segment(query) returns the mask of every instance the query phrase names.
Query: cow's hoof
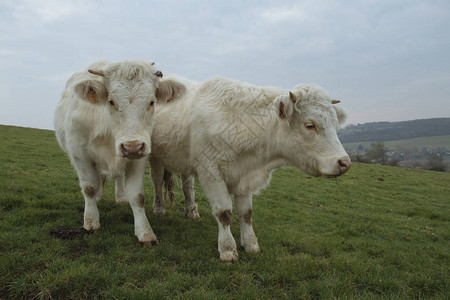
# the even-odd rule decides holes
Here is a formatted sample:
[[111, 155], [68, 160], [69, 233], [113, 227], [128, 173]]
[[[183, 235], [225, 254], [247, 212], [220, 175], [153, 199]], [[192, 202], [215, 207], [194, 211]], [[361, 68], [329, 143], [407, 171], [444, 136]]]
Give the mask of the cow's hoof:
[[192, 208], [186, 208], [185, 211], [185, 215], [187, 218], [196, 219], [200, 219], [200, 215], [199, 214], [196, 206]]
[[166, 213], [166, 209], [163, 207], [153, 207], [153, 214], [157, 216], [164, 216]]
[[220, 259], [225, 262], [237, 262], [238, 260], [238, 255], [237, 251], [227, 251], [220, 254]]
[[149, 241], [140, 241], [140, 244], [145, 247], [150, 246], [154, 246], [159, 242], [156, 240], [153, 240]]
[[85, 222], [84, 226], [83, 227], [85, 230], [90, 231], [95, 231], [99, 229], [100, 228], [100, 224], [97, 220], [97, 222], [93, 221], [91, 222]]
[[136, 234], [140, 243], [144, 246], [153, 246], [157, 244], [158, 242], [158, 240], [155, 234], [152, 231], [141, 234]]
[[260, 253], [260, 248], [258, 244], [248, 245], [249, 244], [245, 245], [245, 243], [243, 246], [247, 254], [248, 253]]

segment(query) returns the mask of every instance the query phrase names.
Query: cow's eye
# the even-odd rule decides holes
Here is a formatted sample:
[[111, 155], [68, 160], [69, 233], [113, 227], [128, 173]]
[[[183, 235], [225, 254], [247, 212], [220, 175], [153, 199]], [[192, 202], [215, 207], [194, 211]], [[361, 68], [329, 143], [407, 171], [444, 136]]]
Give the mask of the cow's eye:
[[115, 106], [115, 102], [111, 99], [109, 99], [108, 102], [111, 106]]
[[148, 106], [147, 109], [148, 110], [152, 107], [154, 106], [154, 101], [151, 101]]
[[306, 129], [311, 130], [316, 130], [316, 127], [314, 123], [310, 122], [306, 123], [305, 124]]

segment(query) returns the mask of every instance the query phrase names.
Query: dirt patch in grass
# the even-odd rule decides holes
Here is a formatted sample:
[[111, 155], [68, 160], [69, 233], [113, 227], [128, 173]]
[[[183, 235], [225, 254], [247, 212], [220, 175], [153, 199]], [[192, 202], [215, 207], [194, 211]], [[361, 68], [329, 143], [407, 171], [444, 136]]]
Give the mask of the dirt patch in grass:
[[92, 234], [93, 232], [94, 231], [90, 231], [83, 228], [76, 228], [58, 227], [60, 228], [56, 228], [51, 231], [50, 230], [50, 235], [56, 238], [63, 239], [72, 239], [79, 238], [87, 234]]

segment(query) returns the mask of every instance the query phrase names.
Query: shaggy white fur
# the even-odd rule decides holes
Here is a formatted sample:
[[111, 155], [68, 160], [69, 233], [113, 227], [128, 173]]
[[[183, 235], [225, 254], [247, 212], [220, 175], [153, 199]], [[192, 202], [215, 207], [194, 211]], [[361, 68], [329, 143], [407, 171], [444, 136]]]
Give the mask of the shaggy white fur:
[[147, 157], [151, 149], [151, 135], [153, 127], [155, 106], [158, 101], [163, 104], [185, 92], [185, 86], [175, 81], [160, 82], [161, 72], [156, 69], [153, 64], [137, 61], [127, 61], [116, 63], [109, 63], [102, 61], [93, 64], [85, 71], [74, 74], [68, 81], [61, 100], [56, 109], [54, 123], [57, 139], [61, 147], [68, 155], [78, 174], [85, 201], [84, 228], [88, 230], [95, 230], [100, 227], [99, 214], [96, 203], [102, 198], [102, 185], [106, 178], [116, 179], [116, 199], [120, 202], [128, 200], [133, 210], [135, 221], [135, 234], [142, 243], [156, 244], [157, 239], [145, 215], [143, 178]]
[[[315, 85], [298, 85], [291, 91], [270, 87], [258, 87], [236, 81], [220, 78], [216, 78], [200, 84], [190, 84], [184, 98], [175, 104], [158, 107], [155, 113], [155, 126], [152, 137], [152, 151], [150, 158], [152, 169], [152, 178], [155, 188], [154, 214], [164, 214], [165, 210], [161, 189], [164, 168], [172, 172], [182, 173], [185, 179], [197, 176], [211, 205], [213, 213], [217, 220], [219, 228], [218, 249], [222, 260], [233, 261], [237, 259], [236, 245], [227, 224], [231, 216], [233, 195], [241, 226], [241, 242], [246, 251], [257, 252], [259, 248], [251, 223], [252, 203], [252, 194], [258, 193], [269, 184], [272, 171], [282, 166], [295, 166], [312, 176], [339, 176], [348, 170], [351, 163], [336, 134], [337, 126], [345, 120], [345, 112], [332, 104], [332, 100], [323, 89]], [[186, 212], [195, 210], [196, 205], [192, 195], [187, 201]], [[183, 185], [192, 185], [193, 180], [189, 179]]]

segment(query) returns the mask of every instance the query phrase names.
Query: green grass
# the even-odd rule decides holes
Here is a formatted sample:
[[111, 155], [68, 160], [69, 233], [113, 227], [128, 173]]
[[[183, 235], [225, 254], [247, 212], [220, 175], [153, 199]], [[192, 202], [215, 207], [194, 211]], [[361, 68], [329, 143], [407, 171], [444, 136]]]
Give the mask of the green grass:
[[[154, 217], [151, 212], [152, 187], [146, 173], [147, 216], [160, 242], [156, 247], [141, 247], [133, 233], [133, 216], [129, 206], [115, 204], [112, 182], [107, 185], [103, 201], [99, 202], [101, 229], [96, 233], [71, 240], [56, 239], [49, 234], [52, 229], [62, 226], [82, 227], [84, 205], [77, 177], [66, 156], [58, 147], [52, 131], [0, 126], [0, 299], [222, 299], [229, 298], [252, 299], [321, 299], [426, 298], [445, 299], [450, 293], [450, 199], [450, 173], [444, 173], [355, 163], [349, 173], [336, 180], [308, 177], [296, 169], [286, 168], [276, 171], [270, 187], [260, 195], [254, 197], [254, 226], [262, 252], [256, 255], [239, 250], [239, 262], [232, 264], [220, 262], [217, 250], [217, 226], [201, 188], [195, 187], [201, 220], [184, 219], [181, 191], [177, 186], [175, 206], [165, 217]], [[235, 237], [239, 242], [239, 226], [235, 217], [231, 226]]]

